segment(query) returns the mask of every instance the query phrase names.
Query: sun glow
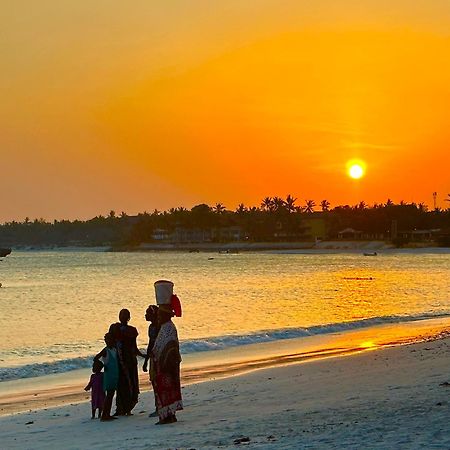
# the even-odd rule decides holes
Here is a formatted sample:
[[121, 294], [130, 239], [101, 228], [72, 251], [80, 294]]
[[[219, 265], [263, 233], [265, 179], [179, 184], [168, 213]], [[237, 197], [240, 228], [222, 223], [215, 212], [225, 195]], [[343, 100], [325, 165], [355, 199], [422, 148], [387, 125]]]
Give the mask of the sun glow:
[[365, 174], [366, 168], [365, 163], [361, 161], [356, 161], [352, 160], [354, 161], [349, 161], [347, 164], [347, 173], [350, 178], [354, 179], [358, 179], [362, 178]]
[[371, 341], [365, 341], [360, 343], [360, 348], [369, 349], [375, 350], [376, 347], [378, 347], [378, 345]]

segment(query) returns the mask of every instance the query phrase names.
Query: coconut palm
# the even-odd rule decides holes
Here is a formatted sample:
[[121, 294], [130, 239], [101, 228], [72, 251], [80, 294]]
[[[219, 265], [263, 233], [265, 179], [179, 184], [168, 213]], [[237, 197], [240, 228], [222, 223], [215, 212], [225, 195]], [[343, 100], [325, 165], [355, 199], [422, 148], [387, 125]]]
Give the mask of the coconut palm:
[[314, 201], [315, 200], [305, 200], [305, 205], [304, 212], [306, 213], [310, 213], [314, 212], [314, 208], [316, 205]]
[[221, 203], [216, 203], [212, 208], [214, 212], [218, 214], [222, 214], [226, 209], [226, 207]]
[[322, 211], [327, 212], [325, 211], [329, 211], [330, 206], [330, 202], [324, 199], [320, 202], [320, 206], [322, 210]]
[[269, 211], [273, 211], [274, 207], [273, 200], [271, 197], [266, 197], [262, 200], [261, 205], [261, 209], [264, 210]]
[[241, 214], [247, 211], [247, 209], [243, 203], [240, 203], [236, 209], [236, 213]]
[[272, 200], [275, 212], [276, 211], [282, 211], [284, 208], [285, 210], [285, 201], [280, 197], [275, 196]]
[[289, 213], [294, 212], [296, 208], [295, 203], [297, 199], [298, 198], [294, 198], [289, 194], [288, 194], [284, 203], [286, 208]]

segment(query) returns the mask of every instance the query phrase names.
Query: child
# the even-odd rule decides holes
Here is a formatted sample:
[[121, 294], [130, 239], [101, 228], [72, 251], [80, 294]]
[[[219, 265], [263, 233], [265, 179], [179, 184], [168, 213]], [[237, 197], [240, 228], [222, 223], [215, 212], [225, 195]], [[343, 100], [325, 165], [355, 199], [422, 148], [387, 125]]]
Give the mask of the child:
[[113, 398], [118, 385], [119, 371], [117, 351], [115, 347], [115, 341], [113, 336], [111, 333], [107, 333], [104, 338], [106, 346], [101, 352], [94, 357], [94, 360], [103, 360], [104, 368], [103, 385], [103, 389], [106, 393], [106, 396], [101, 417], [101, 421], [108, 421], [116, 419], [116, 417], [110, 416]]
[[98, 414], [98, 418], [101, 417], [105, 399], [105, 396], [103, 388], [103, 374], [101, 371], [103, 367], [103, 363], [96, 359], [93, 363], [92, 371], [93, 371], [88, 384], [84, 389], [86, 391], [91, 390], [91, 395], [92, 419], [95, 419], [95, 414], [97, 409], [99, 410]]

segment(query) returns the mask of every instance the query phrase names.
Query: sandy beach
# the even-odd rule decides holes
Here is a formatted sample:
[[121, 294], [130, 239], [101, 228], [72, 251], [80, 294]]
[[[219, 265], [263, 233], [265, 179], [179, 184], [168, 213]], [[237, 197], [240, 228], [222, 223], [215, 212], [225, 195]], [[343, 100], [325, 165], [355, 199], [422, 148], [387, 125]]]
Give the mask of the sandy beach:
[[163, 448], [235, 448], [239, 447], [280, 449], [301, 448], [450, 448], [450, 433], [447, 429], [450, 417], [449, 402], [450, 388], [440, 384], [450, 380], [448, 365], [450, 354], [450, 338], [374, 350], [345, 356], [331, 357], [258, 370], [225, 378], [187, 385], [183, 389], [185, 408], [178, 416], [178, 423], [164, 426], [154, 426], [155, 419], [147, 417], [153, 408], [153, 395], [150, 391], [143, 394], [133, 416], [106, 423], [91, 419], [89, 402], [76, 403], [6, 416], [0, 419], [1, 447], [6, 449], [67, 448], [73, 449], [94, 448], [156, 449]]

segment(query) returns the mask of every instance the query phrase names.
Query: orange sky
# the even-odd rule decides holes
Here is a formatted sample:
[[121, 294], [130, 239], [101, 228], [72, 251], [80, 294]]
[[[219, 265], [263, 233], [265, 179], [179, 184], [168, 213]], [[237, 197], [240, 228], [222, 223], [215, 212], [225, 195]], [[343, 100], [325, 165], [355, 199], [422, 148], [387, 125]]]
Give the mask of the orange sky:
[[[0, 142], [1, 160], [0, 221], [25, 218], [87, 218], [113, 209], [130, 213], [220, 201], [233, 210], [237, 204], [258, 205], [264, 196], [293, 194], [299, 201], [328, 199], [332, 205], [380, 202], [388, 199], [432, 203], [432, 191], [438, 191], [438, 204], [447, 207], [443, 200], [450, 191], [450, 3], [446, 0], [317, 0], [310, 2], [295, 0], [231, 0], [219, 3], [207, 0], [175, 1], [138, 0], [128, 4], [119, 1], [43, 0], [2, 2], [0, 53]], [[345, 173], [347, 160], [358, 157], [367, 163], [367, 174], [361, 181], [350, 180]]]

